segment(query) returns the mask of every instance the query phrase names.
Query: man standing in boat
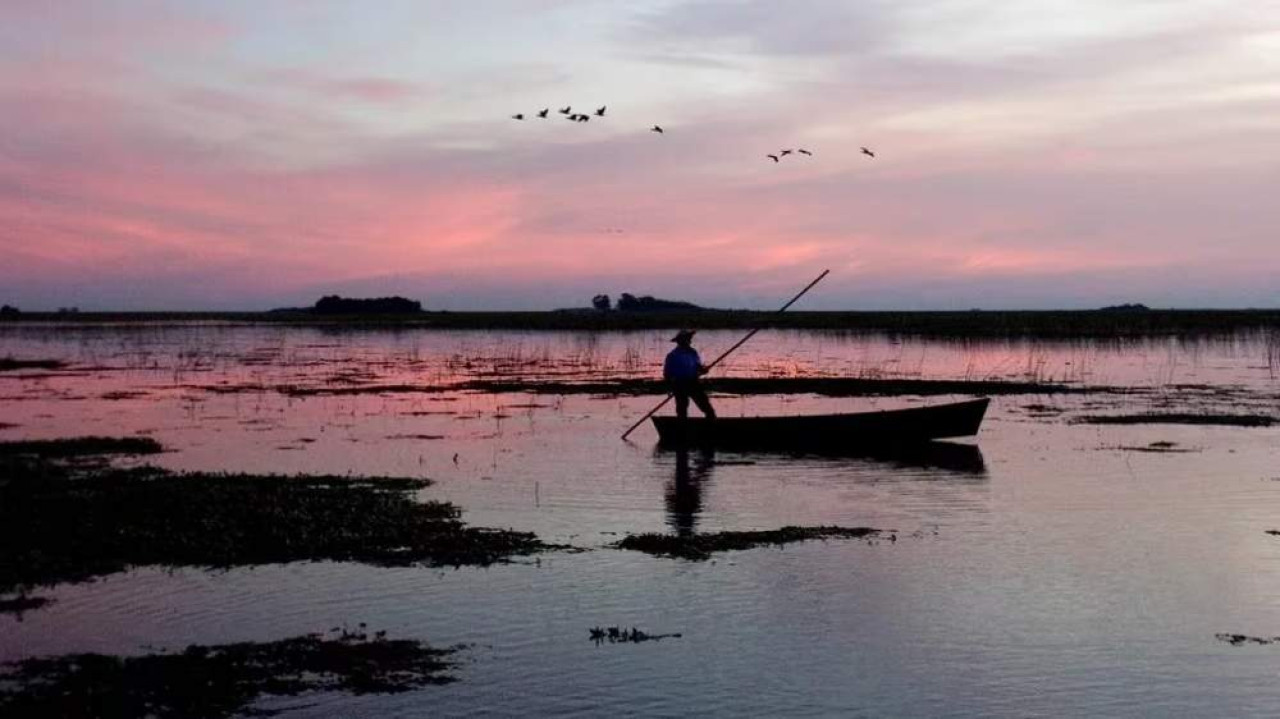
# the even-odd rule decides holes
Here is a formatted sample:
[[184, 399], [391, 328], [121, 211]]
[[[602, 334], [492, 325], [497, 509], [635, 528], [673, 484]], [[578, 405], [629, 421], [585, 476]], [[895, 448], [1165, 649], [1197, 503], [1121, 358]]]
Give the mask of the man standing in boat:
[[699, 381], [699, 377], [707, 372], [709, 368], [702, 364], [699, 354], [690, 344], [695, 331], [691, 330], [681, 330], [670, 340], [677, 345], [665, 358], [663, 374], [675, 399], [677, 418], [687, 418], [689, 401], [692, 400], [707, 418], [714, 419], [716, 414], [706, 394]]

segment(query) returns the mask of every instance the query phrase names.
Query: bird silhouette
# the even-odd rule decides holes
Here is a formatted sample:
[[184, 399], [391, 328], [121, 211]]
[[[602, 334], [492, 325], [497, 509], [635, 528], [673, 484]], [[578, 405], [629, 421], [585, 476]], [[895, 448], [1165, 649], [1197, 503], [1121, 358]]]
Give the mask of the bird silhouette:
[[540, 111], [536, 114], [540, 118], [547, 118], [549, 112], [549, 108], [545, 108]]
[[605, 116], [607, 106], [602, 106], [595, 111], [595, 115], [601, 117]]
[[590, 116], [585, 114], [581, 114], [577, 115], [577, 122], [587, 122], [590, 120]]
[[525, 118], [524, 114], [522, 113], [518, 113], [513, 115], [512, 114], [512, 119], [519, 120], [524, 120]]
[[778, 155], [771, 154], [767, 154], [766, 157], [772, 159], [775, 163], [779, 162], [779, 158], [780, 159]]
[[784, 157], [790, 154], [792, 154], [793, 150], [789, 149], [784, 149], [779, 152], [779, 155]]
[[566, 114], [567, 115], [571, 113], [571, 106], [566, 106], [566, 107], [559, 109], [558, 112], [562, 114]]
[[652, 132], [660, 133], [664, 133], [664, 131], [662, 127], [658, 125], [654, 125], [651, 129]]
[[861, 147], [861, 153], [867, 155], [872, 158], [875, 158], [875, 153], [865, 147]]
[[807, 150], [802, 148], [797, 150], [798, 153], [803, 154], [807, 156], [811, 156], [814, 154], [813, 153]]

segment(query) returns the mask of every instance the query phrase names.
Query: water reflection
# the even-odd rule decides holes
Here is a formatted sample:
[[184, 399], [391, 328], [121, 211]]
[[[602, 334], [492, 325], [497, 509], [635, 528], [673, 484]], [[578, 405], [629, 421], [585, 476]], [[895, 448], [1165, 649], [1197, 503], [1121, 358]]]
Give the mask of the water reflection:
[[985, 478], [987, 473], [986, 465], [980, 448], [976, 445], [938, 441], [895, 445], [891, 444], [875, 447], [860, 447], [847, 450], [826, 450], [818, 452], [806, 452], [799, 456], [836, 459], [858, 459], [884, 463], [903, 468], [937, 469], [956, 474]]
[[[756, 463], [758, 459], [768, 462], [802, 462], [810, 468], [817, 464], [863, 470], [869, 465], [895, 468], [933, 470], [925, 473], [924, 479], [959, 480], [965, 483], [984, 482], [988, 479], [987, 468], [980, 448], [975, 445], [936, 441], [911, 444], [855, 448], [844, 451], [799, 452], [761, 451], [718, 452], [711, 447], [655, 447], [655, 457], [660, 460], [669, 454], [674, 456], [673, 472], [664, 492], [667, 525], [677, 535], [683, 537], [693, 536], [704, 510], [704, 492], [709, 488], [716, 465]], [[913, 474], [912, 479], [922, 479], [921, 475]]]
[[695, 532], [696, 525], [703, 506], [703, 489], [710, 480], [715, 460], [714, 450], [707, 448], [695, 449], [679, 448], [674, 451], [676, 456], [674, 475], [665, 492], [665, 501], [667, 512], [667, 523], [678, 536], [685, 537], [692, 536]]

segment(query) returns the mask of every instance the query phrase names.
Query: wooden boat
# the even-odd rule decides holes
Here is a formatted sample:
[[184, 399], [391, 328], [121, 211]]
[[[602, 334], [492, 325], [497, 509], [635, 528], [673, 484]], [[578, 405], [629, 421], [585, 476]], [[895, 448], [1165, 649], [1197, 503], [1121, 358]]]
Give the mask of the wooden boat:
[[756, 417], [721, 417], [711, 421], [701, 417], [691, 417], [684, 420], [671, 416], [652, 417], [661, 444], [668, 446], [692, 445], [747, 448], [774, 448], [778, 447], [821, 448], [853, 447], [874, 444], [897, 444], [976, 435], [989, 403], [989, 397], [972, 400], [925, 407], [845, 414]]

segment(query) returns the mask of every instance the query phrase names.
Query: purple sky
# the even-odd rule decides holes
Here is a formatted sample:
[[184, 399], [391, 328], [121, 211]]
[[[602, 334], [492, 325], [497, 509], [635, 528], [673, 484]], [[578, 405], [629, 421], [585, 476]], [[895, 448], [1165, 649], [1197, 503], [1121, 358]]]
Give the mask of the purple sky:
[[[255, 309], [312, 303], [320, 294], [410, 295], [434, 309], [532, 309], [582, 305], [596, 292], [652, 294], [717, 306], [773, 307], [826, 267], [834, 273], [804, 306], [853, 309], [1084, 308], [1129, 301], [1175, 307], [1280, 306], [1280, 201], [1280, 4], [1200, 0], [678, 1], [483, 0], [427, 2], [7, 0], [0, 38], [0, 301], [31, 309]], [[566, 104], [585, 112], [607, 104], [607, 116], [573, 124], [555, 111]], [[815, 153], [774, 162], [765, 155], [800, 146]]]

